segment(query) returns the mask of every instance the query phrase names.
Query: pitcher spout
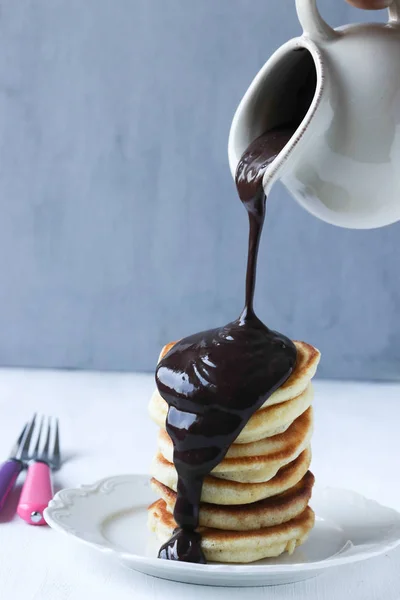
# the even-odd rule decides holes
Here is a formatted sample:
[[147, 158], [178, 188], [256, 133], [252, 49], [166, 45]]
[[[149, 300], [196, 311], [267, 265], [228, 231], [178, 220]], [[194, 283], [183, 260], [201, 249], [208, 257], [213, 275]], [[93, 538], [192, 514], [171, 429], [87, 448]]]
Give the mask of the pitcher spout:
[[324, 95], [326, 80], [324, 73], [324, 65], [319, 48], [310, 40], [303, 37], [291, 40], [274, 53], [253, 81], [241, 102], [234, 116], [229, 136], [228, 151], [231, 172], [234, 178], [239, 160], [249, 144], [262, 134], [275, 128], [289, 126], [294, 130], [293, 136], [273, 162], [268, 167], [264, 176], [264, 188], [267, 194], [275, 181], [280, 178], [307, 142], [307, 138], [311, 138], [310, 131], [311, 125], [317, 118]]

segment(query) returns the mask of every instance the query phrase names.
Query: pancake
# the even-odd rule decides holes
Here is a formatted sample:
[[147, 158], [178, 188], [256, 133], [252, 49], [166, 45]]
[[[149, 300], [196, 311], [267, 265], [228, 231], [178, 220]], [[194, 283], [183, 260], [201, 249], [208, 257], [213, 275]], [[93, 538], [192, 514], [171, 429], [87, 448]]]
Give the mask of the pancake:
[[[271, 444], [270, 451], [262, 454], [231, 457], [227, 455], [212, 471], [212, 476], [239, 482], [249, 482], [253, 483], [267, 481], [276, 475], [280, 468], [296, 459], [309, 444], [311, 439], [313, 422], [312, 415], [312, 408], [310, 407], [292, 424], [285, 434], [278, 436], [286, 439], [286, 444], [282, 439], [281, 443]], [[173, 444], [165, 430], [160, 430], [158, 441], [158, 446], [161, 453], [167, 461], [173, 462]], [[262, 442], [257, 442], [250, 444], [243, 444], [243, 446], [250, 446], [256, 449], [257, 445], [262, 446]], [[234, 445], [240, 449], [242, 445]], [[274, 440], [273, 437], [266, 440]]]
[[[314, 480], [313, 475], [309, 470], [300, 482], [282, 494], [253, 503], [239, 506], [218, 506], [214, 504], [202, 503], [200, 507], [199, 522], [201, 526], [225, 530], [244, 531], [282, 524], [300, 515], [306, 508], [311, 497]], [[172, 513], [176, 502], [176, 492], [159, 482], [153, 478], [151, 482], [152, 489], [165, 501], [168, 510]]]
[[321, 356], [319, 351], [311, 345], [304, 342], [294, 341], [297, 351], [297, 356], [296, 365], [291, 375], [282, 386], [279, 387], [264, 404], [263, 406], [277, 404], [284, 402], [301, 394], [306, 388], [309, 382], [315, 375]]
[[[212, 561], [236, 563], [248, 563], [268, 557], [278, 556], [286, 551], [291, 554], [297, 546], [304, 542], [314, 524], [315, 516], [311, 508], [307, 507], [300, 515], [285, 523], [247, 531], [232, 531], [202, 527], [198, 529], [202, 536], [201, 547], [208, 562]], [[173, 534], [176, 524], [164, 501], [160, 499], [152, 504], [148, 510], [149, 528], [156, 533], [161, 543], [166, 542]]]
[[311, 382], [307, 387], [299, 396], [287, 401], [260, 409], [253, 414], [244, 428], [235, 441], [236, 444], [241, 444], [255, 442], [285, 432], [295, 420], [309, 408], [314, 398], [314, 392]]
[[[306, 389], [298, 396], [288, 401], [263, 408], [255, 412], [250, 419], [235, 441], [235, 444], [246, 444], [260, 440], [264, 438], [274, 436], [284, 432], [288, 429], [295, 419], [308, 409], [312, 402], [314, 393], [310, 382]], [[168, 405], [156, 389], [151, 398], [149, 406], [149, 413], [151, 418], [160, 428], [165, 429], [165, 425], [168, 409]]]
[[[289, 426], [283, 433], [273, 436], [264, 438], [256, 442], [244, 444], [232, 444], [226, 453], [226, 458], [237, 458], [250, 456], [271, 455], [282, 453], [291, 452], [293, 448], [297, 447], [303, 438], [313, 431], [313, 409], [310, 407], [305, 411], [296, 419]], [[167, 436], [169, 435], [161, 430], [159, 431]]]
[[[241, 483], [209, 476], [204, 479], [202, 490], [201, 501], [213, 504], [230, 505], [237, 505], [248, 504], [280, 494], [297, 484], [305, 476], [311, 461], [311, 451], [308, 447], [292, 462], [280, 469], [276, 475], [267, 482], [257, 483]], [[175, 491], [177, 486], [177, 473], [174, 465], [166, 460], [159, 452], [151, 464], [151, 475], [161, 483]]]
[[[296, 365], [291, 375], [283, 385], [270, 396], [261, 408], [285, 402], [298, 396], [305, 390], [309, 382], [315, 375], [320, 359], [320, 352], [311, 345], [304, 342], [294, 341], [297, 351]], [[162, 359], [175, 344], [177, 342], [172, 342], [164, 346], [159, 356], [158, 362]]]

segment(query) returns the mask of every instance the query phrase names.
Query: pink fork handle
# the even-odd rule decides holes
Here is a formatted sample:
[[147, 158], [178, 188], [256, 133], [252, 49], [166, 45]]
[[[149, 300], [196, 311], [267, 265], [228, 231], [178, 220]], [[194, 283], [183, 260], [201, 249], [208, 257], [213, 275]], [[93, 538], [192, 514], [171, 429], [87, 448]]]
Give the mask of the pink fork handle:
[[45, 525], [46, 523], [43, 517], [43, 512], [48, 505], [53, 496], [53, 492], [50, 467], [46, 464], [41, 462], [36, 462], [31, 465], [28, 470], [25, 482], [22, 489], [20, 499], [17, 510], [18, 515], [29, 524], [34, 525]]

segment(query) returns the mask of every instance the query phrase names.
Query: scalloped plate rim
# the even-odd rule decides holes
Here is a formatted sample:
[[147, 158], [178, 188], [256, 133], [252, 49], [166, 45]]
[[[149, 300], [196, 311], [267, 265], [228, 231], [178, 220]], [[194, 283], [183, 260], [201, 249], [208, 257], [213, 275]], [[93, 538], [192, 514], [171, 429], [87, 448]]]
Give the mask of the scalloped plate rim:
[[170, 561], [161, 561], [157, 558], [153, 558], [121, 550], [111, 545], [101, 544], [85, 538], [79, 532], [73, 531], [58, 520], [56, 515], [57, 511], [71, 507], [71, 500], [74, 496], [83, 497], [102, 492], [101, 488], [117, 483], [132, 483], [136, 478], [141, 484], [150, 482], [149, 476], [142, 474], [122, 474], [102, 478], [91, 484], [84, 484], [74, 488], [66, 488], [57, 492], [44, 512], [45, 519], [49, 526], [54, 530], [73, 537], [80, 542], [97, 549], [106, 554], [114, 556], [119, 560], [135, 562], [138, 566], [147, 565], [156, 567], [160, 571], [185, 570], [199, 574], [210, 571], [250, 575], [253, 572], [277, 575], [297, 572], [318, 571], [325, 569], [358, 562], [381, 555], [394, 549], [400, 545], [400, 513], [393, 508], [382, 504], [359, 493], [349, 489], [327, 486], [314, 489], [319, 494], [342, 494], [351, 495], [361, 501], [373, 505], [377, 510], [391, 511], [397, 519], [398, 538], [393, 539], [366, 546], [366, 550], [361, 550], [353, 554], [346, 554], [350, 549], [355, 547], [353, 544], [330, 557], [313, 562], [303, 563], [261, 565], [257, 564], [209, 564], [205, 565]]

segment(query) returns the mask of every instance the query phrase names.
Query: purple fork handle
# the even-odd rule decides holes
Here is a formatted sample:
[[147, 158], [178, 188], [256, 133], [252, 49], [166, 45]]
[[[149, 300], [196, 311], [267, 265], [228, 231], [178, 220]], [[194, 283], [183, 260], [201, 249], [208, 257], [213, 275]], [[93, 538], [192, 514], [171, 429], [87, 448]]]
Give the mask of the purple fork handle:
[[23, 463], [16, 459], [10, 459], [2, 464], [0, 467], [0, 511], [1, 511], [10, 492], [14, 486], [18, 476], [21, 471], [23, 467]]

